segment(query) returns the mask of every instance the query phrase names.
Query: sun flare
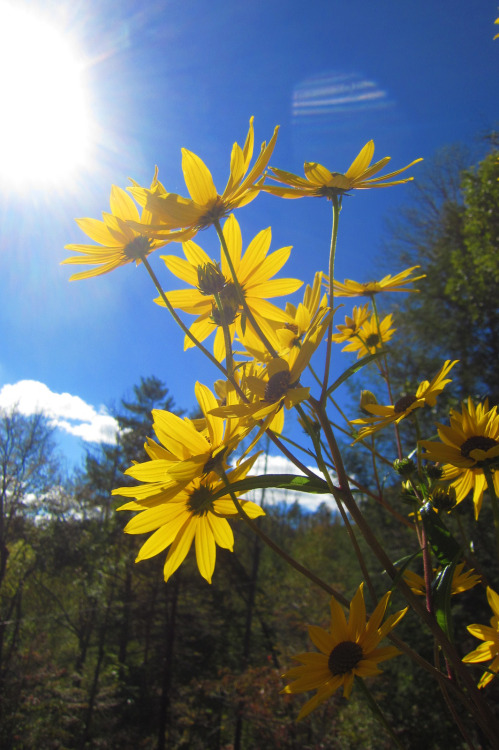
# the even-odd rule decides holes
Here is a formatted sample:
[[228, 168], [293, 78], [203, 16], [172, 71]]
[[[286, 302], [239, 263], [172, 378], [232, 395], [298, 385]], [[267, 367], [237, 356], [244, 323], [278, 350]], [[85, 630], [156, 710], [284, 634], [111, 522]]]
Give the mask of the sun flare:
[[17, 189], [35, 185], [48, 185], [71, 179], [77, 168], [88, 160], [91, 140], [90, 125], [83, 78], [83, 68], [64, 33], [33, 14], [0, 0], [0, 75], [2, 95], [2, 116], [0, 120], [0, 184], [8, 188]]

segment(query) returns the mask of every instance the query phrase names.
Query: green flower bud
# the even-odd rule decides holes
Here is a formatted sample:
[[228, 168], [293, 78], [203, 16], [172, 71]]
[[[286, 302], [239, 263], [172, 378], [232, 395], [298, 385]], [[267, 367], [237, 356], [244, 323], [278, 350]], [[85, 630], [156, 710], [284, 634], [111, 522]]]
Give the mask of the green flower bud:
[[226, 284], [226, 280], [220, 268], [218, 263], [206, 263], [206, 264], [198, 266], [197, 270], [198, 276], [198, 288], [201, 293], [206, 296], [222, 292]]
[[408, 458], [401, 459], [396, 459], [393, 463], [393, 468], [400, 476], [404, 477], [408, 477], [412, 475], [416, 470], [416, 466], [412, 459]]
[[437, 510], [449, 512], [456, 506], [456, 492], [454, 487], [451, 486], [447, 488], [436, 488], [432, 494], [431, 500], [433, 505]]
[[232, 282], [227, 282], [219, 296], [223, 311], [220, 311], [216, 305], [213, 305], [211, 317], [214, 323], [219, 326], [224, 323], [228, 325], [232, 324], [235, 320], [239, 310], [239, 299], [236, 287]]
[[367, 390], [362, 390], [361, 393], [360, 404], [360, 408], [362, 412], [371, 416], [373, 415], [367, 410], [365, 408], [366, 405], [370, 405], [378, 403], [375, 395], [371, 391]]
[[426, 467], [426, 473], [429, 479], [434, 480], [438, 480], [442, 478], [443, 472], [443, 468], [440, 466], [434, 465], [430, 465]]

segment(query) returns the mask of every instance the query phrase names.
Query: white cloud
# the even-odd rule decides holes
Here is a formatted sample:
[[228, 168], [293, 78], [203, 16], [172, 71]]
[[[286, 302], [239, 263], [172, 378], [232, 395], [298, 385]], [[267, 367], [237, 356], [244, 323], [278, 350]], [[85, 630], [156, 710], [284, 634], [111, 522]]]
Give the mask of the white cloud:
[[21, 380], [14, 384], [4, 385], [0, 390], [0, 409], [8, 410], [14, 407], [23, 414], [28, 415], [42, 412], [49, 420], [51, 425], [70, 434], [81, 438], [86, 442], [97, 442], [114, 443], [118, 429], [118, 424], [102, 405], [98, 410], [79, 397], [66, 393], [54, 393], [42, 382], [31, 380]]
[[[323, 502], [334, 512], [338, 511], [334, 497], [328, 494], [319, 494], [305, 493], [292, 490], [285, 490], [273, 488], [267, 488], [263, 497], [263, 505], [274, 505], [284, 502], [291, 505], [297, 501], [304, 510], [315, 512]], [[274, 474], [302, 474], [286, 456], [259, 455], [251, 471], [251, 475]], [[243, 494], [244, 497], [260, 504], [262, 500], [262, 489]], [[316, 467], [310, 466], [311, 470], [318, 474]]]

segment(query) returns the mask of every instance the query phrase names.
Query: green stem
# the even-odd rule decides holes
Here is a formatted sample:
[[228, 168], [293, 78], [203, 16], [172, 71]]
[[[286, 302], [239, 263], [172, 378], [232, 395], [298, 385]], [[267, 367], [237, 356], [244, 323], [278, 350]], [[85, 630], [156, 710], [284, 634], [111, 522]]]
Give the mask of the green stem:
[[[265, 544], [295, 569], [336, 599], [339, 603], [349, 610], [350, 604], [349, 600], [340, 593], [320, 579], [290, 556], [263, 532], [258, 525], [246, 514], [237, 497], [231, 489], [230, 482], [224, 472], [222, 478], [235, 505], [241, 518], [262, 540]], [[432, 675], [439, 681], [447, 682], [446, 676], [437, 670], [425, 659], [416, 652], [407, 644], [392, 632], [386, 635], [399, 649]], [[455, 685], [451, 683], [450, 687], [457, 692], [458, 696], [462, 701], [463, 696]]]
[[232, 344], [229, 325], [227, 323], [225, 317], [225, 313], [219, 293], [214, 293], [214, 298], [220, 314], [222, 328], [224, 336], [224, 340], [226, 356], [226, 360], [227, 376], [229, 380], [233, 380], [234, 366], [232, 351]]
[[339, 483], [339, 487], [334, 494], [344, 501], [348, 511], [369, 545], [389, 576], [394, 582], [410, 605], [429, 629], [434, 637], [441, 647], [466, 689], [467, 695], [462, 698], [468, 701], [469, 710], [486, 735], [491, 738], [499, 733], [499, 728], [496, 720], [476, 686], [456, 649], [439, 626], [435, 619], [413, 593], [398, 572], [370, 527], [367, 523], [354, 498], [348, 485], [348, 479], [337, 443], [322, 405], [311, 397], [309, 401], [312, 405], [324, 432], [332, 455]]
[[315, 456], [311, 450], [299, 444], [288, 437], [282, 434], [281, 434], [279, 439], [306, 454], [314, 460]]
[[483, 468], [484, 473], [487, 483], [487, 487], [490, 495], [493, 514], [498, 556], [499, 558], [499, 503], [495, 488], [492, 472], [488, 464], [484, 463]]
[[272, 441], [279, 449], [289, 460], [307, 476], [312, 479], [318, 479], [317, 475], [304, 464], [285, 446], [277, 435], [271, 430], [267, 428], [266, 433]]
[[283, 559], [292, 567], [321, 588], [327, 593], [335, 598], [343, 606], [348, 607], [349, 603], [347, 599], [304, 566], [299, 563], [281, 548], [261, 530], [258, 524], [247, 515], [237, 497], [231, 488], [230, 482], [225, 472], [222, 470], [221, 477], [225, 484], [229, 494], [242, 520], [261, 538], [264, 543]]
[[373, 695], [361, 677], [356, 677], [356, 683], [361, 689], [373, 715], [384, 728], [391, 738], [396, 746], [400, 750], [404, 750], [404, 749], [382, 712], [378, 704]]
[[228, 265], [231, 273], [233, 282], [238, 294], [240, 303], [246, 316], [257, 334], [273, 358], [279, 356], [265, 335], [256, 321], [252, 312], [247, 303], [244, 292], [237, 278], [236, 272], [233, 263], [219, 220], [217, 219], [213, 224], [216, 230]]
[[[190, 339], [192, 343], [202, 351], [207, 357], [221, 372], [227, 378], [227, 371], [221, 364], [196, 338], [182, 321], [175, 311], [165, 294], [159, 281], [149, 263], [145, 255], [141, 255], [141, 259], [152, 280], [166, 307], [174, 319], [186, 336]], [[229, 378], [234, 386], [237, 387], [233, 380]]]
[[433, 576], [433, 570], [431, 560], [431, 554], [424, 525], [421, 526], [421, 545], [423, 561], [423, 567], [425, 587], [425, 592], [426, 606], [429, 613], [433, 613], [433, 605], [431, 591], [431, 587]]
[[[334, 267], [338, 232], [339, 218], [341, 207], [341, 197], [332, 196], [332, 228], [329, 258], [329, 306], [332, 310], [334, 306]], [[333, 327], [333, 319], [331, 319], [328, 327], [326, 349], [325, 369], [321, 395], [319, 400], [323, 403], [326, 400], [329, 377], [331, 355]]]
[[470, 568], [474, 568], [480, 576], [482, 580], [482, 585], [485, 587], [490, 585], [487, 573], [485, 571], [481, 563], [477, 558], [473, 550], [473, 546], [468, 536], [463, 524], [462, 519], [459, 513], [454, 513], [453, 517], [458, 527], [462, 539], [463, 555], [466, 562]]
[[[430, 548], [428, 542], [425, 528], [422, 524], [421, 533], [421, 545], [423, 561], [423, 569], [425, 585], [425, 594], [426, 604], [428, 612], [433, 613], [433, 604], [431, 590], [431, 585], [433, 578], [433, 571]], [[419, 477], [422, 477], [422, 459], [420, 442], [421, 438], [421, 431], [417, 414], [414, 410], [412, 414], [416, 430], [417, 450], [417, 464]]]
[[[388, 364], [386, 353], [383, 354], [384, 364], [384, 371], [390, 403], [392, 405], [394, 404], [389, 373]], [[370, 296], [376, 322], [379, 339], [383, 348], [384, 343], [382, 337], [378, 312], [374, 294], [371, 294]], [[398, 454], [398, 458], [402, 459], [403, 454], [398, 424], [394, 422], [394, 428]]]
[[318, 467], [321, 471], [328, 485], [331, 494], [335, 497], [336, 503], [357, 558], [363, 577], [367, 584], [374, 607], [377, 603], [377, 597], [363, 556], [353, 529], [341, 500], [337, 494], [337, 488], [335, 487], [322, 455], [322, 450], [320, 441], [317, 435], [310, 433], [310, 436], [313, 442], [316, 453], [316, 458]]
[[422, 440], [421, 430], [417, 413], [416, 410], [412, 412], [412, 415], [416, 430], [417, 450], [417, 461], [418, 473], [421, 477], [422, 473], [422, 453], [420, 444], [421, 438]]

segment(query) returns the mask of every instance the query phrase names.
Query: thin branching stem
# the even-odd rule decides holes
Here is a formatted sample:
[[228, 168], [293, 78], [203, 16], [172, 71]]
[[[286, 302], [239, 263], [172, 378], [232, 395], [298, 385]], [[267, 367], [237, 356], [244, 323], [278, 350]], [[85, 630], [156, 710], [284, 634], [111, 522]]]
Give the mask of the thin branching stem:
[[496, 720], [476, 686], [453, 644], [448, 639], [432, 615], [413, 593], [398, 572], [368, 524], [356, 503], [348, 485], [348, 479], [337, 443], [322, 405], [312, 397], [309, 400], [318, 418], [330, 448], [338, 478], [340, 498], [344, 501], [348, 511], [359, 528], [365, 539], [389, 576], [394, 582], [410, 605], [429, 629], [467, 690], [464, 698], [468, 703], [468, 709], [489, 739], [497, 736], [499, 727]]
[[489, 465], [484, 461], [483, 469], [487, 484], [488, 491], [490, 495], [494, 521], [496, 540], [497, 553], [499, 558], [499, 500], [496, 491], [492, 471]]
[[[394, 404], [387, 358], [386, 353], [383, 354], [384, 366], [384, 376], [387, 387], [390, 403], [392, 406]], [[377, 327], [379, 339], [383, 348], [383, 343], [380, 324], [379, 316], [375, 299], [375, 295], [371, 294], [370, 296]], [[398, 425], [395, 421], [394, 426], [398, 455], [398, 459], [402, 459], [403, 453]]]
[[224, 337], [224, 341], [226, 356], [226, 362], [227, 376], [230, 381], [233, 381], [234, 365], [232, 351], [232, 344], [229, 325], [226, 320], [226, 316], [220, 294], [214, 293], [214, 298], [220, 315], [222, 328]]
[[265, 544], [283, 559], [292, 567], [318, 586], [328, 594], [335, 597], [339, 603], [346, 607], [350, 606], [348, 600], [339, 592], [329, 585], [307, 568], [297, 561], [280, 547], [269, 537], [265, 533], [255, 521], [248, 516], [231, 487], [230, 481], [225, 472], [221, 472], [221, 477], [225, 484], [229, 494], [241, 518], [262, 540]]
[[[169, 301], [157, 277], [149, 263], [145, 255], [141, 255], [141, 259], [152, 280], [166, 307], [176, 322], [184, 333], [196, 347], [198, 347], [203, 353], [220, 371], [227, 378], [227, 370], [204, 346], [190, 331], [180, 318]], [[235, 385], [236, 385], [232, 380], [231, 381]]]

